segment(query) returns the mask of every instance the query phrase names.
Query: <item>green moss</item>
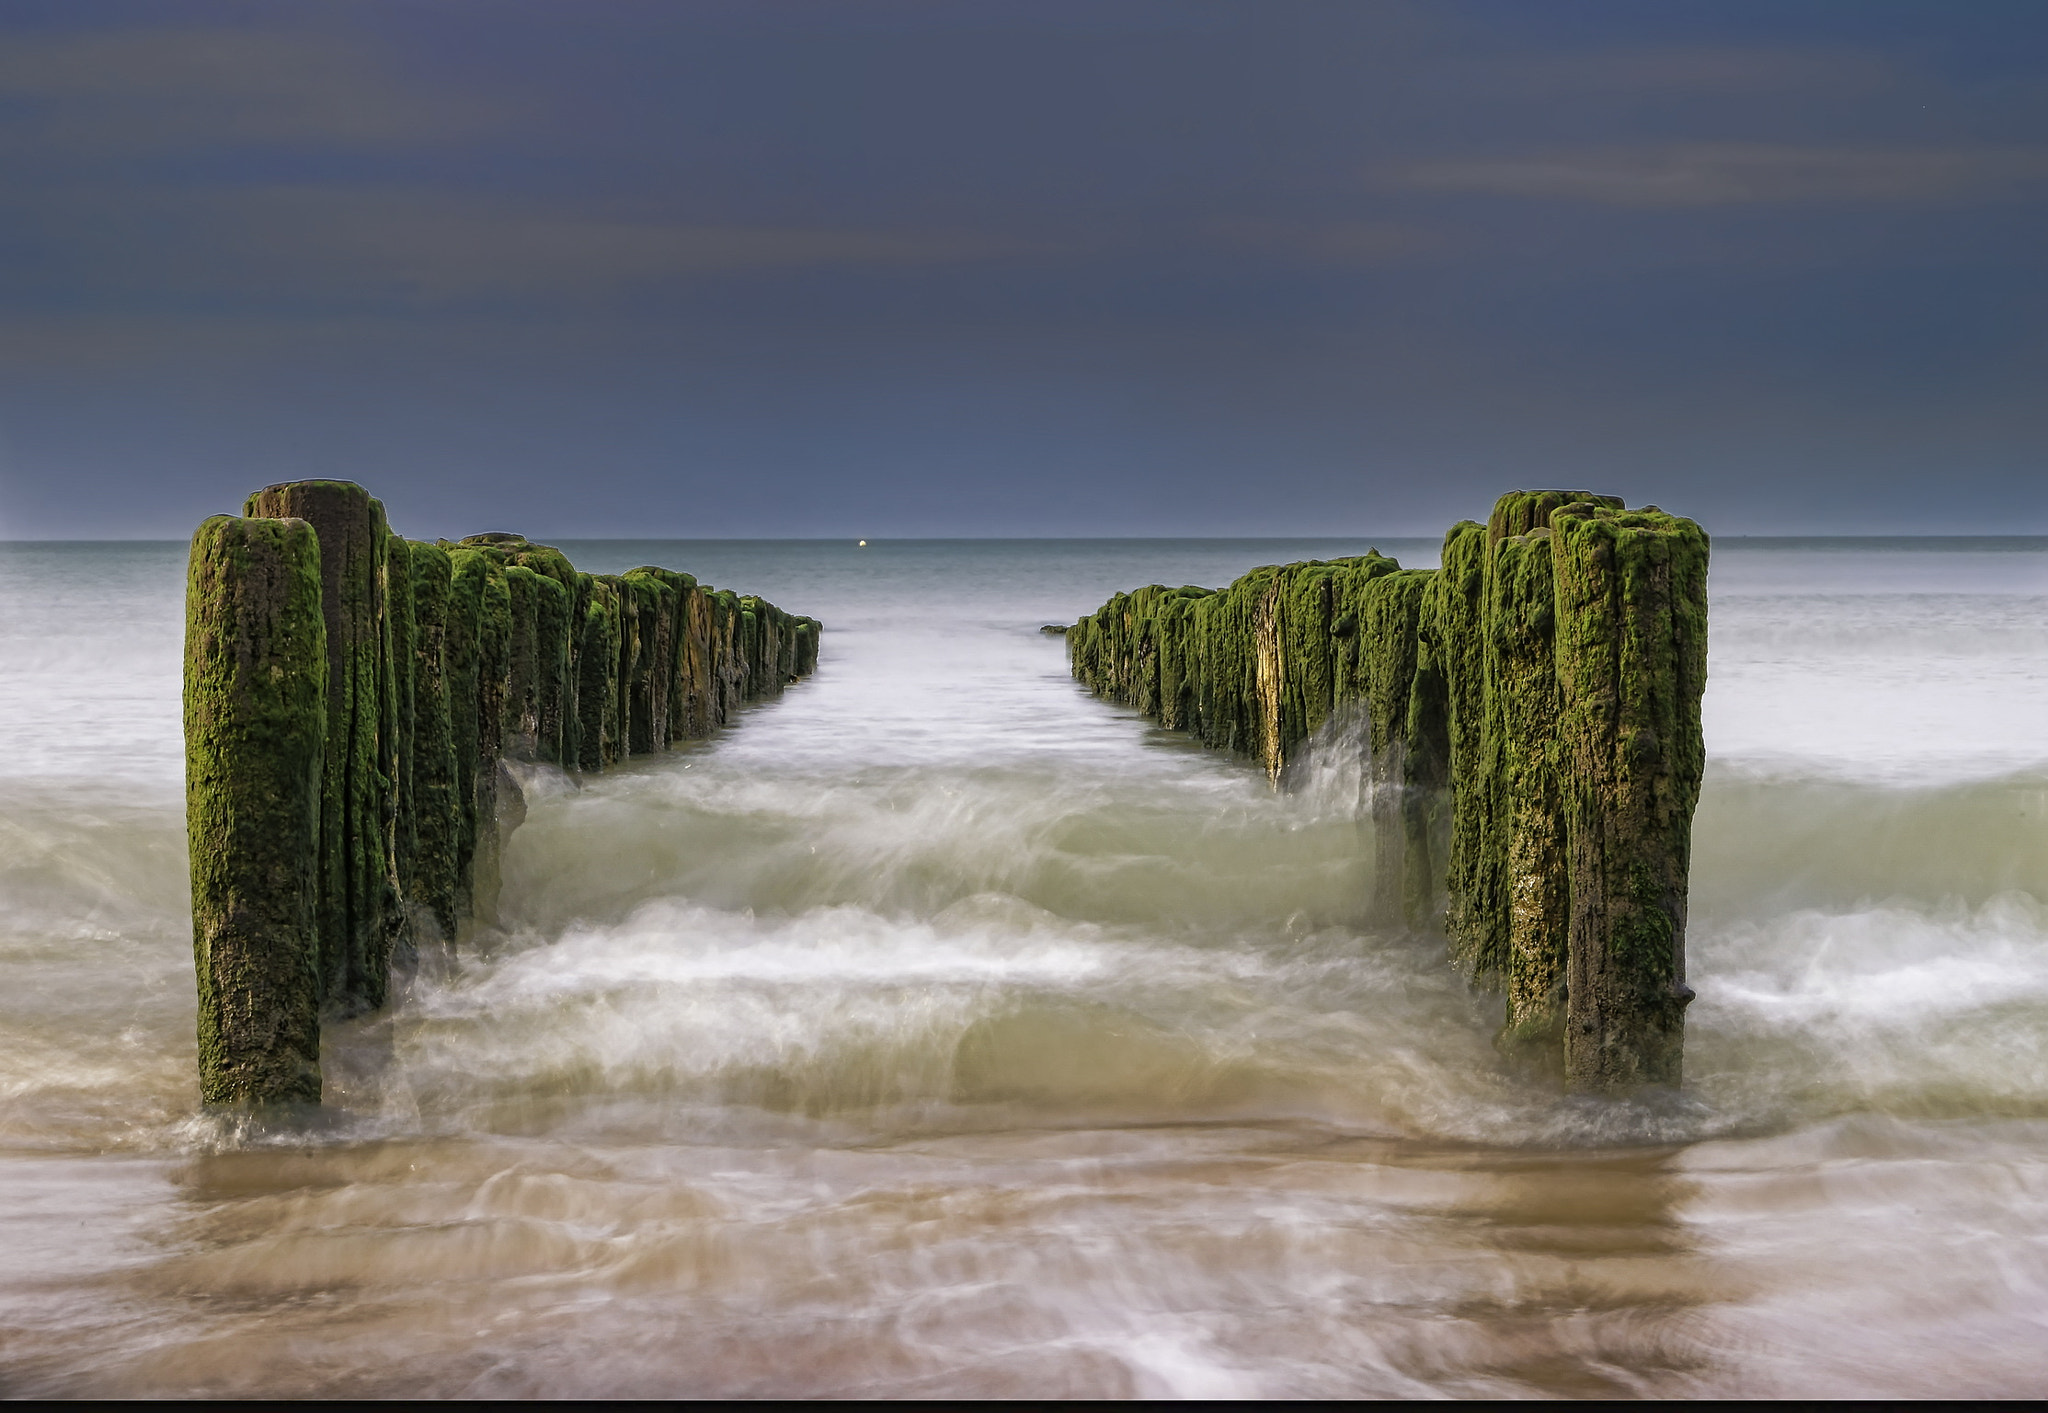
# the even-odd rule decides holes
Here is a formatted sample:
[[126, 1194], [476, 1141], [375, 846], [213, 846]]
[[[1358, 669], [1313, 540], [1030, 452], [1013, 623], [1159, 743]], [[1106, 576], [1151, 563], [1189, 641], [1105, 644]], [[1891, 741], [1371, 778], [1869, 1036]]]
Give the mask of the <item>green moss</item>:
[[586, 622], [596, 583], [591, 575], [578, 573], [575, 582], [568, 586], [571, 594], [567, 632], [569, 661], [565, 689], [562, 736], [562, 760], [567, 767], [580, 769], [584, 754], [584, 737], [582, 707], [586, 664], [584, 658]]
[[[352, 482], [289, 482], [252, 495], [249, 520], [209, 520], [194, 543], [187, 706], [203, 1091], [210, 1102], [318, 1098], [318, 1016], [352, 1014], [384, 1003], [392, 959], [411, 950], [414, 920], [452, 939], [470, 916], [488, 918], [495, 889], [501, 759], [508, 749], [591, 768], [716, 729], [748, 698], [774, 694], [816, 667], [821, 626], [761, 600], [708, 589], [687, 574], [650, 567], [603, 579], [577, 572], [560, 550], [500, 531], [437, 544], [412, 544], [389, 533], [381, 506]], [[252, 660], [279, 652], [305, 661], [255, 672]]]
[[1429, 824], [1434, 804], [1417, 772], [1425, 773], [1434, 741], [1423, 743], [1423, 762], [1414, 762], [1407, 732], [1413, 710], [1420, 653], [1420, 627], [1424, 603], [1436, 578], [1435, 572], [1390, 569], [1372, 577], [1356, 590], [1358, 627], [1354, 676], [1366, 706], [1370, 746], [1368, 766], [1375, 845], [1373, 914], [1384, 923], [1423, 927], [1433, 923], [1441, 860], [1431, 860]]
[[1586, 504], [1615, 509], [1622, 508], [1621, 498], [1584, 491], [1550, 490], [1509, 492], [1498, 499], [1490, 516], [1487, 529], [1489, 546], [1502, 540], [1550, 526], [1552, 513], [1560, 507], [1573, 504]]
[[1403, 830], [1405, 845], [1402, 906], [1404, 919], [1411, 928], [1422, 930], [1440, 926], [1443, 921], [1452, 809], [1449, 787], [1448, 679], [1440, 630], [1443, 599], [1450, 589], [1440, 571], [1426, 571], [1427, 577], [1420, 599], [1415, 627], [1416, 653], [1407, 706], [1402, 781]]
[[1634, 513], [1586, 503], [1556, 511], [1560, 736], [1571, 842], [1572, 915], [1565, 1060], [1568, 1081], [1583, 1089], [1610, 1089], [1680, 1080], [1684, 1008], [1690, 999], [1683, 959], [1691, 823], [1705, 763], [1700, 708], [1706, 678], [1706, 582], [1710, 543], [1697, 524], [1650, 509]]
[[822, 625], [819, 620], [807, 616], [800, 619], [798, 648], [794, 673], [798, 678], [807, 677], [817, 672], [822, 643]]
[[1424, 596], [1434, 574], [1430, 571], [1400, 571], [1380, 575], [1364, 586], [1360, 596], [1362, 607], [1358, 639], [1363, 693], [1370, 715], [1372, 748], [1376, 757], [1405, 747], [1405, 732], [1417, 658], [1419, 619]]
[[478, 630], [477, 655], [479, 759], [479, 773], [502, 757], [506, 730], [512, 707], [513, 633], [514, 617], [508, 566], [495, 557], [485, 557], [478, 592]]
[[457, 797], [457, 823], [452, 860], [452, 893], [458, 924], [472, 914], [474, 862], [479, 826], [476, 810], [479, 768], [485, 738], [481, 720], [480, 632], [485, 588], [496, 561], [482, 550], [457, 546], [449, 554], [451, 575], [444, 643], [444, 666]]
[[676, 617], [679, 587], [669, 582], [667, 571], [646, 567], [630, 570], [623, 580], [627, 608], [635, 617], [635, 636], [638, 647], [628, 688], [627, 723], [629, 749], [636, 754], [656, 753], [668, 747], [670, 698], [677, 672]]
[[1215, 745], [1252, 755], [1277, 774], [1295, 748], [1350, 701], [1369, 716], [1382, 909], [1422, 926], [1442, 885], [1452, 959], [1470, 976], [1508, 991], [1503, 1048], [1594, 1089], [1676, 1079], [1685, 990], [1682, 957], [1690, 822], [1703, 761], [1698, 711], [1704, 675], [1706, 537], [1691, 523], [1578, 490], [1503, 495], [1485, 526], [1464, 521], [1446, 536], [1441, 571], [1409, 572], [1381, 556], [1258, 568], [1218, 592], [1150, 586], [1113, 597], [1064, 633], [1071, 671], [1093, 691]]
[[1361, 557], [1333, 562], [1337, 573], [1332, 583], [1331, 612], [1331, 635], [1335, 659], [1335, 693], [1339, 703], [1357, 703], [1369, 698], [1374, 664], [1380, 652], [1368, 611], [1368, 600], [1376, 595], [1374, 585], [1383, 578], [1403, 572], [1396, 560], [1374, 553]]
[[593, 576], [580, 637], [580, 663], [578, 683], [578, 714], [581, 730], [579, 768], [595, 772], [618, 758], [617, 723], [619, 644], [621, 613], [616, 584], [606, 577]]
[[1336, 618], [1333, 596], [1336, 568], [1325, 563], [1315, 562], [1290, 566], [1276, 577], [1270, 609], [1278, 661], [1282, 666], [1277, 697], [1280, 713], [1275, 766], [1283, 765], [1297, 743], [1307, 739], [1326, 720], [1336, 703], [1342, 668], [1335, 650], [1340, 642], [1331, 631]]
[[692, 575], [654, 567], [631, 570], [630, 575], [650, 579], [659, 586], [659, 600], [653, 625], [654, 653], [648, 668], [647, 737], [651, 751], [665, 749], [690, 736], [690, 658], [688, 640], [690, 628], [690, 603], [698, 588]]
[[385, 686], [385, 720], [380, 729], [394, 815], [389, 827], [392, 859], [391, 891], [383, 910], [388, 940], [385, 950], [393, 965], [411, 965], [416, 955], [411, 909], [407, 906], [416, 886], [417, 812], [414, 796], [414, 747], [417, 736], [415, 686], [417, 650], [410, 549], [403, 537], [387, 533], [382, 544], [386, 630], [382, 676]]
[[463, 824], [462, 789], [458, 779], [448, 676], [448, 628], [453, 570], [448, 553], [434, 543], [408, 543], [414, 616], [414, 639], [412, 775], [414, 859], [409, 898], [434, 919], [444, 939], [453, 941], [457, 928], [456, 861]]
[[551, 763], [573, 763], [573, 756], [564, 732], [573, 719], [574, 694], [570, 626], [575, 597], [573, 589], [557, 578], [536, 575], [534, 585], [534, 679], [533, 704], [534, 756]]
[[555, 547], [522, 541], [517, 546], [507, 547], [507, 562], [518, 565], [555, 582], [564, 589], [574, 593], [580, 576], [564, 552]]
[[508, 611], [507, 658], [507, 684], [502, 730], [506, 754], [518, 758], [536, 758], [539, 753], [540, 666], [539, 661], [539, 575], [519, 563], [508, 564], [503, 571]]
[[353, 482], [303, 481], [268, 486], [249, 497], [245, 512], [252, 517], [299, 518], [314, 526], [321, 550], [323, 614], [329, 658], [320, 858], [323, 1005], [337, 1015], [354, 1015], [383, 1004], [390, 942], [383, 910], [392, 893], [389, 824], [395, 812], [390, 779], [383, 768], [384, 680], [379, 670], [386, 659], [382, 564], [386, 529], [381, 505]]
[[1433, 597], [1436, 642], [1445, 684], [1446, 769], [1451, 800], [1450, 838], [1446, 874], [1447, 911], [1445, 923], [1453, 960], [1471, 979], [1490, 985], [1505, 964], [1500, 856], [1493, 845], [1497, 795], [1497, 763], [1489, 753], [1484, 632], [1488, 528], [1467, 520], [1453, 527], [1445, 537], [1438, 588]]
[[499, 890], [502, 831], [500, 819], [501, 761], [505, 754], [507, 723], [512, 711], [513, 615], [511, 587], [508, 576], [515, 567], [505, 557], [486, 548], [481, 552], [482, 574], [478, 589], [478, 628], [476, 661], [478, 754], [473, 781], [474, 800], [471, 851], [465, 872], [470, 914], [486, 924], [495, 921]]
[[188, 577], [184, 693], [188, 832], [191, 869], [201, 1095], [206, 1103], [318, 1102], [321, 937], [317, 926], [328, 654], [321, 600], [322, 559], [314, 528], [298, 519], [218, 517], [203, 522], [193, 539]]
[[636, 675], [641, 654], [640, 619], [633, 587], [620, 576], [598, 576], [599, 582], [610, 590], [608, 610], [612, 617], [612, 637], [615, 655], [609, 669], [610, 681], [607, 697], [610, 713], [605, 723], [605, 764], [614, 764], [630, 755], [631, 687]]
[[717, 714], [716, 725], [722, 727], [734, 719], [744, 701], [747, 671], [741, 634], [742, 623], [739, 596], [727, 590], [717, 590], [713, 595], [713, 629]]
[[1223, 590], [1152, 585], [1116, 597], [1064, 633], [1071, 670], [1096, 693], [1198, 736], [1205, 743], [1254, 755], [1277, 774], [1297, 746], [1322, 726], [1340, 703], [1359, 694], [1357, 595], [1374, 578], [1399, 570], [1395, 562], [1375, 554], [1353, 559], [1257, 569]]
[[1553, 1048], [1563, 1024], [1570, 903], [1566, 859], [1566, 832], [1558, 760], [1559, 705], [1554, 640], [1556, 628], [1552, 531], [1541, 528], [1500, 541], [1494, 547], [1486, 614], [1488, 680], [1498, 747], [1495, 760], [1498, 838], [1492, 846], [1500, 853], [1507, 1027], [1502, 1043]]
[[736, 629], [738, 652], [744, 671], [743, 695], [746, 700], [755, 700], [764, 695], [763, 664], [767, 616], [761, 600], [753, 595], [739, 595], [739, 621]]

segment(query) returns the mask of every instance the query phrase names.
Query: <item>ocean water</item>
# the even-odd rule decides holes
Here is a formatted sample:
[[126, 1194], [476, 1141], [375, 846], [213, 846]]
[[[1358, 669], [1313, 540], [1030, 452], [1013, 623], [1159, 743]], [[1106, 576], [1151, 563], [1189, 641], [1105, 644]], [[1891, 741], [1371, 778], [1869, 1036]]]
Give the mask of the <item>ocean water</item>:
[[[590, 570], [659, 561], [825, 620], [821, 671], [720, 739], [591, 779], [534, 773], [528, 821], [508, 843], [503, 929], [425, 967], [390, 1013], [327, 1032], [328, 1111], [299, 1126], [235, 1127], [197, 1110], [178, 713], [183, 545], [0, 545], [0, 1392], [19, 1395], [1674, 1396], [2037, 1395], [2048, 1377], [2048, 541], [1725, 541], [1714, 549], [1708, 784], [1697, 826], [1686, 1087], [1647, 1101], [1571, 1100], [1502, 1072], [1489, 1045], [1499, 1005], [1454, 980], [1435, 941], [1365, 927], [1370, 843], [1350, 759], [1333, 745], [1290, 791], [1079, 690], [1041, 622], [1071, 620], [1120, 587], [1227, 580], [1256, 564], [1363, 551], [1363, 541], [589, 543], [566, 546]], [[1378, 542], [1410, 564], [1434, 564], [1433, 544]]]

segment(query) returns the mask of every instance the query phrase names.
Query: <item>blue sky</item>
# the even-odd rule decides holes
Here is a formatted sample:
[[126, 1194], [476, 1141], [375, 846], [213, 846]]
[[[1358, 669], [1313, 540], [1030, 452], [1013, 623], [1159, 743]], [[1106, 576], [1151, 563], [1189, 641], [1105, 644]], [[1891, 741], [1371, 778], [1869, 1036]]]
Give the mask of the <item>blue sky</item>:
[[414, 534], [510, 526], [538, 535], [1432, 534], [1517, 485], [1588, 485], [1695, 515], [1718, 532], [2048, 532], [2048, 6], [2036, 3], [1476, 3], [833, 0], [146, 4], [0, 4], [0, 536], [179, 536], [259, 483], [308, 474], [361, 479]]

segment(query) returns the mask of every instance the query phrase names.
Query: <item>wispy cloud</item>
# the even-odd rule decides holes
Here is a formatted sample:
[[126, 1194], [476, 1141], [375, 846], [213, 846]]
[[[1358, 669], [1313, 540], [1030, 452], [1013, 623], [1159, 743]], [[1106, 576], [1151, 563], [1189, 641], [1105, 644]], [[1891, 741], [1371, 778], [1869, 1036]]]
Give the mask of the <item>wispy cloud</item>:
[[493, 114], [474, 96], [454, 86], [406, 82], [398, 75], [397, 55], [342, 35], [234, 28], [159, 28], [47, 35], [10, 35], [0, 49], [0, 98], [7, 132], [17, 150], [28, 144], [59, 158], [94, 152], [120, 152], [220, 144], [235, 146], [319, 142], [373, 146], [470, 132], [488, 124]]
[[966, 231], [705, 223], [677, 215], [588, 209], [565, 203], [407, 189], [321, 186], [70, 192], [32, 208], [0, 209], [21, 240], [45, 242], [60, 283], [86, 302], [144, 294], [153, 302], [228, 301], [427, 303], [513, 297], [544, 302], [642, 290], [691, 278], [820, 267], [915, 267], [1033, 254], [1039, 248], [1013, 238]]
[[2048, 148], [1908, 148], [1838, 147], [1704, 142], [1573, 150], [1495, 159], [1437, 162], [1409, 167], [1394, 175], [1395, 184], [1424, 189], [1633, 207], [1721, 207], [1762, 204], [1823, 203], [1916, 204], [1957, 203], [2026, 194], [2048, 180]]
[[307, 262], [360, 277], [404, 284], [430, 295], [577, 292], [692, 276], [827, 266], [898, 266], [978, 260], [1017, 253], [1025, 247], [1009, 239], [960, 232], [702, 223], [670, 214], [641, 215], [558, 207], [539, 202], [425, 192], [313, 188], [250, 192], [235, 200], [264, 248], [282, 242]]
[[1494, 54], [1451, 63], [1446, 75], [1460, 87], [1498, 97], [1534, 98], [1650, 96], [1676, 98], [1727, 96], [1795, 95], [1809, 101], [1861, 96], [1910, 81], [1888, 56], [1854, 50], [1726, 45], [1675, 45], [1669, 46]]
[[1281, 221], [1262, 219], [1213, 222], [1202, 231], [1208, 243], [1229, 250], [1328, 265], [1376, 265], [1409, 259], [1441, 247], [1440, 236], [1411, 224], [1389, 221]]

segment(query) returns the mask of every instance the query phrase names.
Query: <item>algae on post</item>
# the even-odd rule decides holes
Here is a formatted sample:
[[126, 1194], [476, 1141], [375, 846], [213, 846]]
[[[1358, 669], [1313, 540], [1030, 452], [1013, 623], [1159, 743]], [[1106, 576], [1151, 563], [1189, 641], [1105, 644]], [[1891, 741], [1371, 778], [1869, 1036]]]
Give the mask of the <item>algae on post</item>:
[[355, 1015], [383, 1004], [390, 945], [383, 919], [389, 864], [384, 822], [393, 812], [389, 779], [380, 767], [384, 685], [379, 670], [386, 656], [381, 567], [386, 529], [382, 508], [359, 484], [337, 481], [300, 481], [269, 486], [249, 496], [244, 512], [251, 517], [302, 518], [314, 527], [321, 551], [321, 602], [329, 661], [320, 862], [323, 1005], [338, 1015]]
[[188, 578], [184, 680], [187, 810], [198, 1003], [198, 1059], [202, 1100], [208, 1103], [319, 1102], [320, 1091], [321, 938], [317, 924], [328, 661], [321, 593], [322, 562], [316, 531], [302, 519], [214, 517], [201, 524], [192, 541]]
[[1560, 732], [1570, 844], [1571, 938], [1565, 1054], [1566, 1077], [1580, 1089], [1616, 1089], [1643, 1083], [1679, 1083], [1685, 1007], [1692, 997], [1684, 967], [1691, 824], [1705, 764], [1700, 708], [1706, 675], [1706, 579], [1710, 543], [1699, 525], [1649, 508], [1635, 513], [1587, 503], [1562, 509], [1551, 517], [1556, 534]]
[[248, 499], [249, 518], [215, 517], [195, 535], [188, 600], [186, 722], [202, 1092], [209, 1102], [319, 1099], [319, 1022], [383, 1006], [394, 960], [410, 960], [417, 928], [456, 943], [467, 921], [492, 919], [502, 836], [524, 813], [509, 755], [597, 770], [631, 752], [654, 752], [725, 724], [744, 699], [773, 694], [816, 667], [819, 625], [763, 601], [704, 591], [690, 575], [651, 567], [599, 578], [577, 572], [560, 550], [499, 531], [438, 544], [412, 543], [388, 531], [381, 505], [353, 482], [309, 481], [268, 486]]
[[1445, 883], [1447, 906], [1445, 923], [1452, 959], [1471, 980], [1488, 985], [1504, 968], [1499, 855], [1491, 845], [1498, 771], [1491, 754], [1492, 738], [1487, 727], [1488, 698], [1484, 647], [1488, 551], [1487, 526], [1464, 520], [1446, 534], [1434, 605], [1437, 649], [1444, 685], [1447, 784], [1450, 796], [1450, 834]]
[[414, 797], [414, 750], [417, 737], [416, 707], [417, 635], [409, 542], [386, 529], [382, 557], [386, 627], [381, 672], [383, 686], [382, 756], [389, 774], [393, 815], [388, 826], [391, 861], [383, 912], [387, 938], [385, 953], [390, 966], [410, 967], [416, 959], [416, 940], [410, 899], [416, 890], [417, 809]]
[[444, 940], [455, 940], [458, 916], [456, 858], [464, 825], [451, 715], [451, 697], [447, 673], [452, 566], [448, 553], [433, 543], [407, 542], [410, 562], [414, 625], [412, 780], [414, 850], [409, 903], [433, 918]]
[[480, 630], [484, 590], [492, 562], [480, 549], [457, 547], [449, 552], [451, 574], [444, 640], [444, 675], [447, 691], [456, 801], [456, 827], [451, 858], [453, 899], [458, 927], [472, 916], [474, 858], [479, 825], [477, 816], [478, 770], [483, 738], [480, 717]]
[[1488, 689], [1495, 709], [1489, 727], [1497, 734], [1495, 839], [1504, 917], [1501, 924], [1507, 1015], [1501, 1043], [1513, 1054], [1555, 1053], [1562, 1044], [1568, 911], [1565, 822], [1560, 792], [1558, 750], [1559, 710], [1554, 640], [1556, 621], [1551, 530], [1540, 528], [1502, 540], [1494, 548], [1486, 612]]
[[1383, 922], [1444, 929], [1450, 961], [1472, 981], [1506, 990], [1502, 1049], [1589, 1090], [1677, 1080], [1685, 989], [1682, 950], [1690, 823], [1700, 775], [1700, 697], [1704, 678], [1706, 538], [1695, 525], [1654, 511], [1626, 512], [1617, 497], [1550, 489], [1502, 495], [1484, 525], [1463, 521], [1446, 535], [1440, 570], [1408, 571], [1381, 555], [1257, 568], [1216, 592], [1151, 585], [1114, 596], [1063, 633], [1071, 671], [1094, 692], [1204, 741], [1254, 757], [1278, 780], [1298, 748], [1348, 705], [1364, 713], [1376, 868], [1371, 914]]

